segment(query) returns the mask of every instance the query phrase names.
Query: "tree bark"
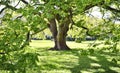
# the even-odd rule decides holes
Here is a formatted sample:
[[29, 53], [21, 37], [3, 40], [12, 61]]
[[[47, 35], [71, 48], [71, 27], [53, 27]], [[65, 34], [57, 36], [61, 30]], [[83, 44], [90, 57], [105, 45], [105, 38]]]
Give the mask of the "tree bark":
[[52, 34], [54, 43], [55, 44], [53, 48], [50, 48], [50, 50], [57, 50], [57, 32], [58, 34], [56, 23], [55, 19], [54, 18], [50, 20], [49, 19], [49, 23], [48, 26]]
[[[66, 43], [66, 36], [67, 36], [67, 32], [69, 30], [69, 24], [70, 24], [69, 20], [68, 19], [65, 19], [65, 21], [63, 21], [62, 23], [58, 25], [58, 27], [57, 26], [55, 19], [51, 19], [51, 20], [49, 20], [49, 24], [48, 24], [49, 29], [50, 29], [51, 32], [53, 37], [53, 39], [55, 44], [53, 48], [50, 48], [50, 50], [70, 50], [70, 48], [68, 47]], [[58, 29], [57, 29], [58, 28]]]

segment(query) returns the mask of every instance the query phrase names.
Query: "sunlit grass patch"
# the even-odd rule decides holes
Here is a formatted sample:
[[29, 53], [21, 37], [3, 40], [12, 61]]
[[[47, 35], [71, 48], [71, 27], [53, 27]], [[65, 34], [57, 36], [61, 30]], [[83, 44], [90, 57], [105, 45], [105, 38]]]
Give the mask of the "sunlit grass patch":
[[55, 70], [42, 70], [42, 73], [71, 73], [71, 71], [69, 70], [63, 69], [59, 70], [53, 69]]
[[[38, 64], [40, 66], [39, 70], [40, 68], [41, 73], [120, 73], [120, 62], [119, 55], [120, 57], [120, 52], [116, 53], [118, 54], [113, 53], [107, 49], [106, 48], [110, 45], [105, 46], [102, 44], [97, 47], [90, 47], [89, 45], [92, 43], [94, 43], [94, 41], [85, 41], [81, 43], [69, 42], [66, 43], [71, 47], [72, 47], [72, 50], [68, 51], [54, 51], [48, 50], [51, 46], [52, 48], [54, 44], [53, 41], [43, 41], [45, 40], [40, 41], [36, 40], [38, 41], [32, 41], [30, 45], [31, 47], [35, 49], [36, 53], [40, 54], [39, 55], [39, 59]], [[111, 60], [115, 58], [117, 60], [118, 60], [116, 64], [115, 62]], [[97, 43], [100, 43], [104, 41], [102, 41], [97, 41]], [[39, 73], [38, 71], [37, 73]]]
[[[90, 45], [96, 43], [94, 42], [99, 43], [104, 42], [102, 41], [84, 41], [80, 43], [77, 43], [73, 41], [68, 41], [66, 42], [69, 47], [72, 48], [85, 48], [85, 49], [90, 47]], [[31, 40], [33, 41], [29, 44], [33, 47], [37, 47], [42, 48], [49, 47], [53, 47], [54, 46], [54, 42], [50, 40]], [[99, 45], [102, 46], [104, 45]]]

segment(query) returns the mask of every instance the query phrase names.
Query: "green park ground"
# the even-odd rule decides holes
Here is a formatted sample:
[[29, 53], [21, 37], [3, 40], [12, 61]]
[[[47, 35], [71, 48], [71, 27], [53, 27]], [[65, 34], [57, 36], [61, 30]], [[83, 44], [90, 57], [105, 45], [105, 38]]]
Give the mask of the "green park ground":
[[[81, 43], [77, 43], [70, 41], [68, 42], [67, 40], [67, 45], [72, 49], [69, 51], [55, 51], [47, 50], [54, 45], [53, 41], [47, 40], [32, 40], [32, 43], [31, 41], [30, 45], [32, 48], [31, 52], [36, 52], [40, 54], [38, 63], [40, 67], [40, 71], [38, 72], [34, 72], [34, 69], [33, 72], [31, 70], [27, 72], [30, 73], [120, 73], [120, 52], [118, 51], [117, 50], [117, 54], [113, 52], [112, 53], [112, 48], [107, 48], [111, 45], [103, 45], [104, 41], [84, 41]], [[94, 43], [100, 44], [99, 45], [95, 47], [91, 47], [91, 44], [95, 44]], [[120, 50], [120, 46], [118, 44], [117, 49]]]

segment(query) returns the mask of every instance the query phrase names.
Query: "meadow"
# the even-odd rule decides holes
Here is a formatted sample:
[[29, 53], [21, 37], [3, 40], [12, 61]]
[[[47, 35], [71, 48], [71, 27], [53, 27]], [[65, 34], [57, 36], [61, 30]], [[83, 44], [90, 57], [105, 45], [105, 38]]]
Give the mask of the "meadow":
[[[69, 51], [55, 51], [47, 50], [54, 45], [53, 41], [39, 40], [32, 40], [31, 44], [30, 42], [31, 49], [35, 50], [35, 52], [39, 53], [39, 59], [38, 63], [40, 71], [38, 72], [32, 71], [28, 71], [28, 73], [120, 73], [120, 54], [119, 49], [120, 51], [120, 46], [117, 47], [118, 51], [116, 53], [112, 52], [112, 48], [107, 48], [111, 45], [103, 45], [104, 41], [84, 41], [81, 43], [76, 43], [71, 41], [67, 42], [68, 46], [72, 49]], [[95, 44], [94, 43], [100, 44], [96, 47], [92, 47], [91, 44]]]

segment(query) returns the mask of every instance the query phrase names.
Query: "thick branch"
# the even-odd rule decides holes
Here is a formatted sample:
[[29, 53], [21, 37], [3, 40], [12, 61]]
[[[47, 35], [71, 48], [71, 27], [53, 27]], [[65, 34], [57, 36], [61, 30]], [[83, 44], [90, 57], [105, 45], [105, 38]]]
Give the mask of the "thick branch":
[[[18, 9], [14, 7], [8, 4], [9, 3], [0, 2], [1, 5], [5, 5], [7, 9], [8, 8], [12, 10], [16, 10]], [[5, 10], [5, 9], [4, 8], [4, 10]]]
[[71, 23], [70, 29], [74, 28], [72, 26], [75, 24], [72, 18], [73, 18], [73, 16], [72, 9], [67, 10], [69, 11], [69, 19]]
[[89, 33], [89, 28], [83, 26], [79, 26], [82, 28], [86, 30], [86, 35], [93, 36], [97, 37], [101, 35], [93, 35]]
[[1, 56], [2, 55], [6, 54], [4, 52], [0, 52]]
[[86, 30], [86, 34], [90, 36], [94, 36], [90, 34], [89, 33], [89, 29], [87, 27], [81, 26], [80, 27]]
[[104, 0], [102, 0], [102, 1], [95, 4], [91, 4], [87, 5], [86, 6], [84, 10], [84, 11], [88, 10], [93, 7], [95, 6], [102, 5], [104, 4]]
[[49, 28], [54, 38], [55, 37], [56, 37], [58, 33], [57, 28], [57, 27], [56, 23], [55, 18], [53, 18], [49, 20], [48, 28]]
[[20, 0], [25, 4], [29, 4], [27, 1], [23, 0]]
[[14, 6], [17, 7], [19, 5], [20, 1], [21, 0], [19, 0], [17, 4]]
[[4, 11], [7, 7], [3, 7], [5, 8], [1, 9], [0, 14]]
[[21, 15], [16, 18], [16, 19], [20, 19], [24, 16]]
[[113, 12], [115, 12], [119, 13], [120, 11], [120, 10], [113, 8], [109, 6], [104, 6], [104, 8]]
[[[88, 10], [93, 7], [96, 6], [100, 6], [104, 5], [103, 7], [104, 8], [113, 12], [120, 12], [120, 10], [113, 8], [107, 5], [105, 5], [104, 6], [105, 2], [104, 0], [102, 0], [102, 1], [95, 4], [91, 4], [87, 5], [86, 6], [84, 10], [84, 11]], [[116, 0], [116, 1], [117, 1], [118, 0]]]
[[46, 29], [48, 27], [45, 27], [39, 30], [34, 33], [30, 34], [33, 35], [34, 35]]
[[12, 6], [7, 4], [6, 7], [12, 10], [16, 10], [18, 9]]

